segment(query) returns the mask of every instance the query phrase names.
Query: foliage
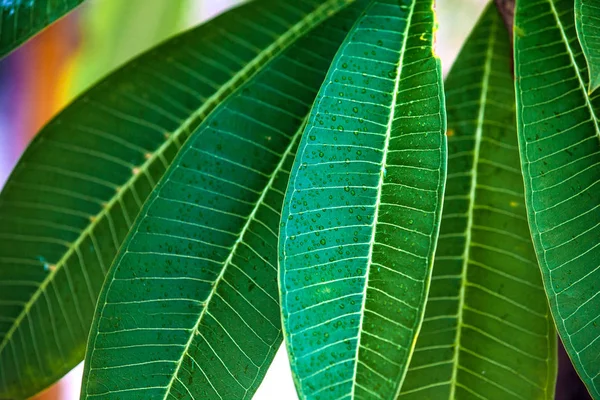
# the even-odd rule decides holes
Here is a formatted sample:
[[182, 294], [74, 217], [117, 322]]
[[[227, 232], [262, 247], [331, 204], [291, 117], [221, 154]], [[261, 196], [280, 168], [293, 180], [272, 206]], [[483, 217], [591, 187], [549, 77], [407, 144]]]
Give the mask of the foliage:
[[517, 3], [515, 25], [525, 33], [515, 37], [515, 55], [518, 129], [529, 222], [550, 305], [558, 331], [573, 362], [592, 395], [600, 398], [600, 314], [600, 292], [598, 284], [600, 277], [600, 243], [597, 238], [600, 233], [600, 130], [598, 121], [600, 98], [597, 94], [589, 95], [587, 66], [578, 41], [568, 39], [577, 37], [572, 2], [564, 1], [541, 1], [534, 5], [523, 2]]
[[[410, 398], [553, 399], [556, 376], [556, 330], [591, 395], [600, 399], [600, 211], [600, 142], [599, 113], [600, 25], [596, 6], [589, 0], [517, 0], [514, 12], [514, 35], [510, 34], [512, 2], [502, 2], [502, 17], [491, 3], [469, 37], [444, 84], [434, 47], [436, 24], [433, 0], [258, 0], [232, 10], [140, 56], [90, 89], [44, 127], [19, 161], [0, 197], [0, 398], [24, 399], [46, 388], [86, 356], [82, 399], [252, 398], [284, 337], [298, 393], [301, 399]], [[81, 2], [1, 1], [0, 50], [3, 55]]]
[[600, 8], [590, 0], [575, 0], [575, 24], [579, 41], [582, 47], [582, 50], [588, 62], [589, 82], [589, 95], [600, 86], [600, 27], [597, 22], [600, 20]]
[[390, 399], [397, 393], [410, 359], [411, 351], [421, 321], [431, 273], [432, 258], [439, 229], [446, 161], [445, 124], [440, 64], [431, 51], [434, 25], [432, 1], [405, 3], [386, 1], [369, 3], [338, 51], [313, 107], [292, 170], [282, 214], [279, 248], [281, 298], [285, 336], [297, 388], [301, 397], [341, 398], [350, 395], [365, 397], [373, 392]]
[[515, 123], [515, 98], [510, 70], [510, 49], [507, 31], [494, 7], [488, 7], [464, 46], [445, 83], [448, 119], [448, 174], [440, 234], [425, 318], [401, 398], [463, 398], [475, 393], [487, 398], [511, 398], [540, 399], [553, 397], [556, 368], [556, 340], [527, 224]]
[[[184, 393], [201, 398], [247, 398], [253, 394], [282, 340], [277, 296], [277, 235], [279, 216], [289, 170], [305, 120], [328, 65], [360, 9], [358, 4], [331, 18], [279, 54], [218, 107], [199, 127], [177, 156], [148, 200], [119, 253], [100, 296], [87, 358], [83, 395], [90, 398], [105, 392], [105, 381], [113, 379], [118, 369], [119, 381], [114, 389], [142, 398], [163, 397]], [[276, 78], [280, 82], [275, 91], [268, 87]], [[293, 100], [285, 93], [297, 93]]]

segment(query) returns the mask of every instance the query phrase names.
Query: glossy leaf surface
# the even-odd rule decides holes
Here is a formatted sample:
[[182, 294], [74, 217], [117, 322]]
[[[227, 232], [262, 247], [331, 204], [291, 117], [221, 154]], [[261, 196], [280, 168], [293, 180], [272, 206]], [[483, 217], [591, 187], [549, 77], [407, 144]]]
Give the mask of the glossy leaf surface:
[[575, 0], [575, 24], [577, 33], [581, 47], [586, 58], [589, 74], [589, 81], [588, 92], [591, 93], [600, 86], [600, 5], [597, 1], [591, 0]]
[[506, 27], [492, 3], [486, 10], [461, 51], [445, 83], [448, 125], [448, 173], [440, 233], [424, 321], [406, 379], [399, 399], [553, 399], [556, 374], [556, 337], [528, 227], [516, 132], [515, 96], [511, 71], [510, 42]]
[[116, 259], [100, 296], [87, 353], [82, 399], [243, 399], [252, 398], [282, 340], [277, 283], [277, 234], [283, 197], [304, 121], [335, 53], [361, 10], [359, 2], [325, 22], [291, 46], [224, 102], [205, 120], [184, 146], [146, 203]]
[[301, 398], [335, 399], [342, 398], [394, 398], [403, 379], [422, 318], [438, 231], [446, 164], [445, 123], [440, 66], [432, 51], [432, 39], [435, 22], [431, 1], [391, 1], [372, 1], [338, 52], [314, 106], [295, 161], [284, 205], [280, 235], [280, 284], [285, 336], [297, 389]]
[[2, 0], [0, 3], [0, 58], [11, 52], [11, 51], [44, 28], [60, 18], [82, 3], [84, 0]]
[[145, 200], [189, 135], [215, 106], [291, 43], [345, 3], [341, 1], [315, 1], [287, 2], [255, 2], [231, 11], [207, 24], [173, 39], [129, 64], [100, 83], [73, 103], [45, 127], [28, 148], [0, 195], [0, 363], [0, 398], [19, 398], [31, 395], [48, 386], [82, 360], [97, 298], [106, 273]]
[[598, 117], [600, 102], [598, 95], [588, 96], [588, 74], [584, 55], [577, 39], [573, 11], [573, 0], [550, 0], [524, 1], [517, 2], [516, 16], [515, 61], [518, 131], [529, 223], [549, 302], [560, 336], [579, 374], [593, 396], [600, 399], [600, 285], [600, 131]]

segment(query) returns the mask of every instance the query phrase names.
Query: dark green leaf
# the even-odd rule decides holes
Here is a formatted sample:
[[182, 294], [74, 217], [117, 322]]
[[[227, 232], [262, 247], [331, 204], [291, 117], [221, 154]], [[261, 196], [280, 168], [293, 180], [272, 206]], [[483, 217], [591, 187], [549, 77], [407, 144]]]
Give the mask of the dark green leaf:
[[445, 83], [448, 121], [448, 174], [439, 241], [435, 257], [432, 281], [424, 321], [400, 399], [500, 399], [553, 400], [556, 375], [556, 337], [528, 227], [516, 132], [515, 96], [511, 71], [511, 42], [502, 20], [492, 4], [487, 9], [464, 46]]
[[586, 58], [589, 72], [589, 83], [588, 92], [591, 93], [600, 86], [600, 3], [593, 0], [575, 0], [575, 17], [577, 34], [584, 54]]
[[337, 399], [346, 398], [393, 398], [399, 390], [408, 365], [424, 312], [440, 218], [446, 166], [445, 120], [440, 65], [432, 50], [434, 17], [432, 1], [372, 1], [338, 52], [314, 106], [295, 161], [283, 210], [280, 243], [280, 282], [285, 336], [297, 388], [301, 398]]
[[362, 8], [358, 3], [323, 23], [260, 71], [258, 75], [226, 100], [209, 116], [187, 142], [147, 201], [116, 259], [100, 296], [87, 353], [82, 397], [86, 399], [164, 399], [168, 398], [205, 399], [250, 399], [261, 381], [282, 339], [277, 284], [277, 233], [284, 192], [304, 121], [334, 55]]
[[255, 2], [232, 11], [203, 26], [177, 37], [127, 65], [78, 99], [44, 128], [25, 153], [0, 196], [0, 367], [0, 398], [20, 398], [29, 396], [48, 386], [82, 360], [96, 302], [104, 277], [143, 203], [189, 135], [215, 106], [285, 48], [329, 14], [345, 4], [342, 0], [300, 0], [292, 2]]
[[598, 118], [600, 99], [598, 95], [588, 97], [588, 74], [584, 56], [577, 40], [572, 0], [555, 0], [527, 1], [520, 0], [516, 9], [515, 61], [518, 131], [529, 223], [551, 310], [559, 333], [575, 367], [593, 396], [600, 398], [600, 182], [600, 130]]

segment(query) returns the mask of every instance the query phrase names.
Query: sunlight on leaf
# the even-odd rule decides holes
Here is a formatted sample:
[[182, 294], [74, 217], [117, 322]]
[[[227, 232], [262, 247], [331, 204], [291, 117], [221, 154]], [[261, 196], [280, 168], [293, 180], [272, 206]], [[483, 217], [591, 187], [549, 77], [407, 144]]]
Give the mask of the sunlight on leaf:
[[297, 388], [301, 398], [338, 399], [346, 396], [394, 398], [403, 380], [422, 318], [429, 284], [432, 260], [438, 233], [446, 166], [445, 118], [440, 63], [433, 55], [432, 39], [435, 22], [431, 1], [389, 1], [372, 1], [339, 50], [313, 108], [292, 172], [282, 215], [280, 242], [280, 283], [285, 337]]

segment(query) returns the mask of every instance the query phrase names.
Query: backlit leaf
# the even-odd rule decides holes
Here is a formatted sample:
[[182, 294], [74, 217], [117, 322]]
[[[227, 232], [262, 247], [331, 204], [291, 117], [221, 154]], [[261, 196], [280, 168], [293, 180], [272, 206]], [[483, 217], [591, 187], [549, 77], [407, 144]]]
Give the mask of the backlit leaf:
[[46, 126], [28, 148], [0, 194], [0, 398], [20, 398], [32, 395], [51, 384], [82, 360], [97, 298], [106, 273], [145, 200], [189, 135], [220, 102], [284, 49], [333, 12], [347, 3], [340, 0], [300, 0], [292, 2], [254, 2], [229, 12], [200, 27], [173, 39], [135, 60], [100, 83], [73, 103]]
[[291, 46], [218, 107], [190, 137], [146, 203], [116, 259], [100, 296], [87, 353], [82, 399], [250, 399], [260, 383], [282, 339], [277, 284], [277, 233], [284, 192], [304, 121], [334, 55], [362, 8], [358, 2], [328, 20]]
[[439, 225], [446, 165], [445, 116], [439, 60], [433, 55], [432, 44], [435, 24], [432, 1], [375, 1], [371, 2], [339, 50], [313, 108], [294, 164], [283, 210], [280, 234], [280, 283], [285, 336], [297, 389], [302, 399], [380, 398], [391, 399], [397, 394], [407, 368], [422, 319]]

